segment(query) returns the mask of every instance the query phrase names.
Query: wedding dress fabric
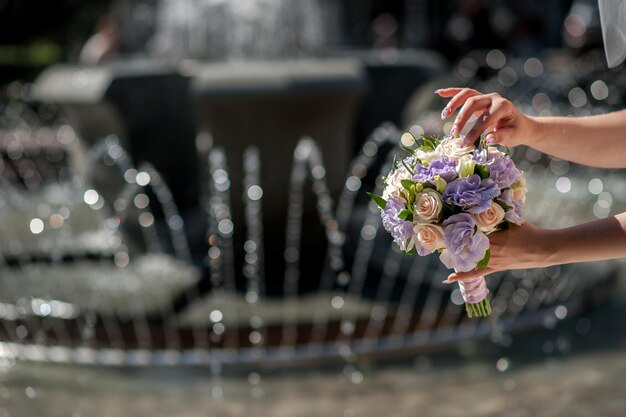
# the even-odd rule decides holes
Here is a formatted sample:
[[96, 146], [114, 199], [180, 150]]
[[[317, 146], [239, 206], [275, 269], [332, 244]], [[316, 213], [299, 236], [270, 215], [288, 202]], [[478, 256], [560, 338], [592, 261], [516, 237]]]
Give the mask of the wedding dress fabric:
[[609, 68], [614, 68], [623, 62], [626, 57], [626, 1], [622, 0], [599, 0], [600, 17], [605, 50]]

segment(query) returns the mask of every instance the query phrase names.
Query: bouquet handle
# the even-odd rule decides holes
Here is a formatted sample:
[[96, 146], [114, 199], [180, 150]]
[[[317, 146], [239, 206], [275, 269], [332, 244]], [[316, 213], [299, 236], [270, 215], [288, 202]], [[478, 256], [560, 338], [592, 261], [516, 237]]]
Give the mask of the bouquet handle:
[[489, 293], [484, 276], [479, 276], [481, 277], [458, 281], [460, 291], [464, 300], [468, 317], [488, 317], [491, 313], [491, 307], [488, 295]]

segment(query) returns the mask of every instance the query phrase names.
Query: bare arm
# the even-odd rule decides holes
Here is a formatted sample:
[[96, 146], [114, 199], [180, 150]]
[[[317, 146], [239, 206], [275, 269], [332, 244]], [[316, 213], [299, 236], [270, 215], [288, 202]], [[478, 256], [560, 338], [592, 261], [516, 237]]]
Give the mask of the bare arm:
[[470, 89], [446, 88], [435, 92], [442, 97], [452, 97], [442, 113], [442, 118], [447, 118], [460, 108], [459, 112], [454, 121], [451, 134], [455, 135], [461, 132], [473, 114], [478, 118], [466, 135], [466, 142], [471, 144], [482, 132], [487, 132], [487, 138], [489, 142], [512, 146], [523, 144], [530, 146], [542, 152], [577, 163], [604, 168], [626, 168], [626, 110], [601, 115], [585, 117], [532, 117], [523, 114], [508, 100], [496, 93], [486, 94]]
[[527, 223], [519, 227], [515, 227], [508, 230], [494, 233], [489, 236], [490, 242], [491, 259], [486, 270], [475, 270], [464, 273], [455, 273], [450, 275], [447, 282], [487, 275], [496, 272], [511, 269], [522, 269], [544, 267], [560, 264], [626, 258], [626, 213], [622, 213], [612, 217], [558, 230], [542, 229]]
[[616, 112], [600, 115], [584, 117], [530, 117], [533, 132], [529, 136], [528, 145], [542, 152], [570, 161], [591, 166], [607, 168], [626, 168], [626, 109]]

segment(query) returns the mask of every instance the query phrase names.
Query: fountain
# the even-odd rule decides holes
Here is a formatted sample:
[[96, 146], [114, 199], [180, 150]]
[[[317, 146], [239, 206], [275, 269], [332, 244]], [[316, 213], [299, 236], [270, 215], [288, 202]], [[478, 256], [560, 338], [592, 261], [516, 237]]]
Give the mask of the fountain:
[[[311, 59], [327, 41], [300, 37], [277, 53], [282, 61], [258, 61], [257, 51], [267, 58], [270, 49], [262, 36], [250, 51], [240, 38], [219, 38], [188, 28], [178, 34], [178, 13], [164, 14], [163, 33], [183, 44], [181, 62], [137, 60], [94, 67], [65, 66], [48, 69], [37, 81], [37, 98], [58, 103], [66, 116], [45, 127], [28, 122], [18, 114], [2, 135], [0, 169], [0, 358], [62, 363], [131, 366], [208, 365], [214, 382], [213, 397], [222, 398], [221, 377], [224, 366], [253, 368], [304, 361], [337, 360], [348, 365], [350, 378], [360, 378], [353, 365], [356, 358], [423, 350], [487, 336], [500, 345], [510, 343], [509, 332], [540, 325], [550, 327], [590, 305], [610, 291], [616, 271], [612, 264], [573, 265], [497, 274], [490, 278], [493, 316], [485, 320], [467, 320], [459, 291], [439, 283], [447, 272], [434, 257], [405, 257], [393, 248], [388, 235], [382, 231], [378, 211], [364, 193], [380, 187], [380, 175], [388, 172], [401, 132], [392, 122], [368, 128], [368, 138], [350, 138], [365, 89], [365, 73], [386, 63], [352, 58]], [[594, 216], [601, 217], [622, 202], [623, 184], [614, 177], [586, 179], [594, 171], [583, 171], [525, 149], [516, 149], [515, 159], [528, 174], [530, 213], [550, 213], [539, 220], [562, 227], [589, 216], [588, 203]], [[589, 110], [586, 90], [547, 76], [538, 58], [512, 60], [497, 50], [468, 54], [453, 72], [459, 83], [487, 90], [503, 88], [526, 109], [545, 115], [563, 103], [564, 93], [580, 115]], [[263, 30], [276, 24], [261, 6], [299, 15], [302, 11], [288, 1], [229, 2], [209, 0], [202, 3], [216, 9], [217, 32], [240, 7]], [[416, 134], [441, 132], [436, 103], [425, 99], [423, 87], [406, 110], [404, 125]], [[620, 105], [614, 88], [594, 80], [588, 88], [602, 110]], [[197, 24], [204, 15], [189, 16], [189, 2], [163, 1], [164, 10], [178, 10]], [[427, 66], [423, 81], [439, 72], [442, 62]], [[232, 46], [234, 58], [211, 46]], [[570, 216], [557, 216], [556, 207], [571, 207]], [[397, 61], [416, 72], [415, 60]], [[235, 61], [199, 61], [212, 58], [231, 58]], [[306, 50], [305, 61], [292, 52]]]

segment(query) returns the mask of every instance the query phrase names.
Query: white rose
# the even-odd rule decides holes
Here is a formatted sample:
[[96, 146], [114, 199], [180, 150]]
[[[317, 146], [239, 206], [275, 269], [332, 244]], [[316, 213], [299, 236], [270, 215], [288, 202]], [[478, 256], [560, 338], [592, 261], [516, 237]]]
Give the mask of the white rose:
[[435, 222], [439, 219], [443, 205], [441, 195], [433, 189], [428, 188], [416, 196], [414, 213], [422, 220]]
[[456, 162], [462, 157], [472, 152], [475, 148], [471, 145], [463, 147], [463, 138], [458, 137], [458, 138], [447, 137], [442, 140], [436, 148], [434, 152], [440, 156], [444, 156], [448, 157], [452, 161]]
[[483, 232], [488, 233], [494, 231], [496, 227], [503, 219], [505, 215], [504, 209], [498, 204], [492, 201], [490, 207], [486, 210], [482, 212], [477, 214], [472, 214], [479, 230]]
[[401, 181], [407, 179], [411, 179], [411, 174], [404, 166], [400, 166], [394, 171], [390, 173], [387, 177], [385, 181], [385, 187], [383, 191], [383, 199], [388, 200], [389, 197], [393, 197], [397, 199], [400, 199], [406, 202], [405, 193], [406, 195], [407, 190], [402, 186]]
[[443, 228], [437, 225], [431, 224], [416, 224], [413, 229], [418, 241], [423, 248], [431, 252], [445, 247], [444, 234]]

